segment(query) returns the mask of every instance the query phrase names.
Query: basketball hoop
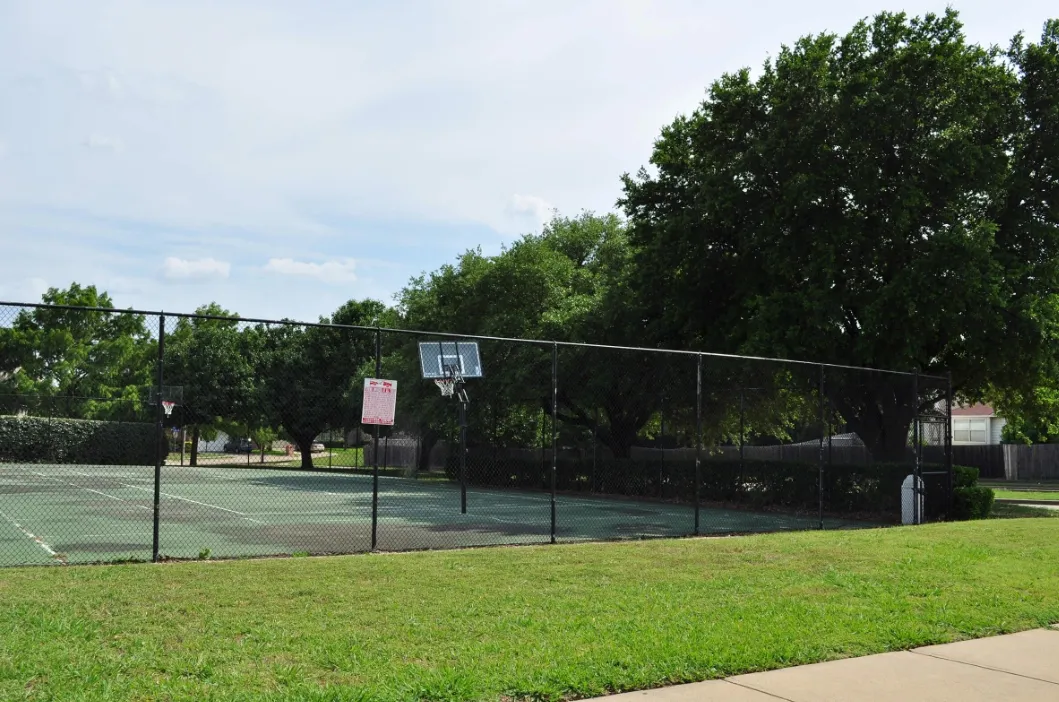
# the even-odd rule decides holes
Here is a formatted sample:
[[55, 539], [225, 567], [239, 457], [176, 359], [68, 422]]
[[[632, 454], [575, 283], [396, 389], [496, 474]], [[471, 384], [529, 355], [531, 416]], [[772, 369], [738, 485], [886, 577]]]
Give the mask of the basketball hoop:
[[166, 417], [171, 416], [173, 409], [176, 405], [176, 402], [163, 400], [161, 404]]
[[434, 379], [435, 384], [440, 388], [442, 397], [450, 397], [454, 394], [456, 382], [454, 377], [443, 377]]

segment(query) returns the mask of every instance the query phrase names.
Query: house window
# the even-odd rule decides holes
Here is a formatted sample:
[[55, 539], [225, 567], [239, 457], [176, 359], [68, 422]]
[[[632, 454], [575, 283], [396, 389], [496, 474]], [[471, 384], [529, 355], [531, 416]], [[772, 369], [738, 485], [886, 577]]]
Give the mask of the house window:
[[977, 443], [984, 444], [988, 442], [988, 431], [987, 426], [988, 420], [984, 419], [959, 419], [953, 418], [953, 438], [954, 442], [967, 443]]

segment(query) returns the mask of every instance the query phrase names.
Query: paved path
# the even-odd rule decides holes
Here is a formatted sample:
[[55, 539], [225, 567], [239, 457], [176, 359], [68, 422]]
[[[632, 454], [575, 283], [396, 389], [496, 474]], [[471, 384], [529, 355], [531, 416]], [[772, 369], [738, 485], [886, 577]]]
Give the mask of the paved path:
[[609, 702], [988, 702], [1054, 702], [1059, 699], [1059, 629], [1055, 627], [1009, 635], [823, 663], [767, 672], [737, 676], [727, 679], [617, 695], [599, 699]]
[[1059, 510], [1059, 503], [1055, 502], [1035, 501], [1000, 500], [999, 500], [996, 501], [1026, 507], [1040, 508], [1052, 510]]

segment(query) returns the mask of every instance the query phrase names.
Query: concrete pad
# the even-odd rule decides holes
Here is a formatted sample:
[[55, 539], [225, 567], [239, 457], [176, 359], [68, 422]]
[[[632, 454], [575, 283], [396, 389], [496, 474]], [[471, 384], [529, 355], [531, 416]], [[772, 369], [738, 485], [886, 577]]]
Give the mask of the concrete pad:
[[1053, 702], [1059, 698], [1059, 685], [910, 652], [897, 652], [733, 677], [732, 682], [793, 702], [960, 702], [994, 702], [998, 700], [1017, 700], [1021, 702]]
[[1039, 629], [1014, 634], [920, 648], [915, 652], [949, 660], [1016, 674], [1059, 684], [1059, 631]]
[[619, 694], [597, 699], [609, 702], [777, 702], [775, 697], [720, 680], [709, 681]]

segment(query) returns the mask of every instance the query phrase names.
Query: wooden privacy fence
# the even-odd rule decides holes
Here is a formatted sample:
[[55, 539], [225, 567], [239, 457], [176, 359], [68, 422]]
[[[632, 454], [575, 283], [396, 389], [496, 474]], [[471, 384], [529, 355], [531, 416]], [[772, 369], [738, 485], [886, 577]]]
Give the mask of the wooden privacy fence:
[[1040, 480], [1059, 479], [1059, 445], [1049, 444], [1021, 445], [1008, 444], [1001, 447], [1004, 455], [1005, 474], [997, 477], [1009, 480]]
[[[981, 479], [1005, 479], [1005, 460], [1003, 446], [999, 445], [965, 446], [959, 444], [952, 447], [954, 465], [979, 468]], [[943, 464], [945, 460], [944, 455], [944, 448], [940, 446], [924, 446], [922, 454], [923, 463]]]

